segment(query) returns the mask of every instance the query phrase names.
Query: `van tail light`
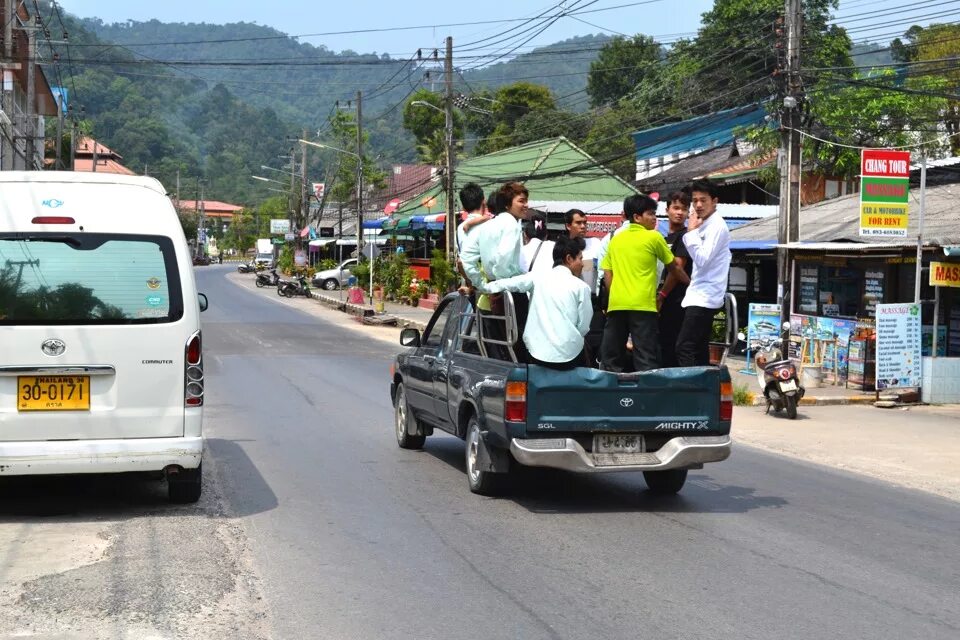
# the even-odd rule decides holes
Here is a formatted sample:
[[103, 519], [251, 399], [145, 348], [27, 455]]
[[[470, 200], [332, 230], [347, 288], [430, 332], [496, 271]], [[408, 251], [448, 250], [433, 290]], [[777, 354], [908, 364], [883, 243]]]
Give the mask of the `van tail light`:
[[203, 406], [204, 382], [202, 356], [202, 345], [201, 334], [199, 331], [190, 337], [185, 346], [185, 406], [190, 407]]
[[75, 219], [67, 216], [38, 216], [31, 220], [32, 224], [63, 224], [70, 225], [75, 224]]
[[527, 383], [523, 381], [509, 381], [506, 383], [505, 406], [505, 421], [514, 422], [526, 422], [526, 405]]
[[719, 417], [720, 421], [729, 421], [732, 419], [733, 409], [733, 386], [732, 382], [721, 382], [720, 387], [720, 400]]

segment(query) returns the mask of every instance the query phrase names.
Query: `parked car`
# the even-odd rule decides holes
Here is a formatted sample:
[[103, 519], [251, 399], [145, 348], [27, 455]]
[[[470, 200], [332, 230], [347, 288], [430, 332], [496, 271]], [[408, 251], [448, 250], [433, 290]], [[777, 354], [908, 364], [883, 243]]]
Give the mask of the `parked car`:
[[0, 318], [0, 476], [138, 472], [166, 474], [171, 502], [195, 502], [200, 498], [204, 385], [200, 314], [207, 306], [206, 296], [197, 292], [189, 249], [178, 218], [164, 187], [154, 178], [76, 172], [0, 171], [0, 257], [27, 258], [29, 267], [3, 267], [18, 304], [6, 306]]
[[209, 256], [203, 255], [198, 255], [193, 257], [193, 266], [207, 266], [211, 264], [211, 260]]
[[357, 264], [357, 259], [349, 259], [344, 261], [337, 267], [315, 273], [312, 280], [313, 286], [330, 291], [335, 290], [346, 285], [351, 277], [351, 268]]

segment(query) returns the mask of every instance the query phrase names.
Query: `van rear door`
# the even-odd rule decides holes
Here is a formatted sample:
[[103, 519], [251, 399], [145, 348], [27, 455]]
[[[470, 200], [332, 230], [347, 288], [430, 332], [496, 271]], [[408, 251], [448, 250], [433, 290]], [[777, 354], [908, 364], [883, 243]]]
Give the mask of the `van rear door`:
[[0, 232], [0, 349], [0, 441], [19, 441], [175, 437], [184, 434], [185, 347], [191, 333], [187, 322], [178, 259], [179, 245], [167, 236], [83, 232], [74, 225], [60, 232], [43, 225], [43, 231]]

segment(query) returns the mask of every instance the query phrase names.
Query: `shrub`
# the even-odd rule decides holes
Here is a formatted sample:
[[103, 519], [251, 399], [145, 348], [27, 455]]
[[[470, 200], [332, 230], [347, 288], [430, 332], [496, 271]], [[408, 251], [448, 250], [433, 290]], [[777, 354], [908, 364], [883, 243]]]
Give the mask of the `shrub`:
[[449, 292], [456, 284], [458, 277], [455, 270], [442, 251], [438, 249], [433, 249], [430, 265], [431, 273], [430, 284], [438, 294], [442, 296]]
[[294, 267], [294, 251], [289, 245], [285, 245], [281, 248], [277, 263], [278, 269], [283, 273], [289, 275], [293, 273]]
[[753, 392], [749, 391], [747, 386], [735, 384], [733, 391], [733, 401], [735, 406], [752, 406], [755, 397]]
[[320, 260], [319, 260], [316, 266], [316, 271], [322, 271], [336, 268], [339, 263], [335, 259], [329, 258], [325, 258]]
[[367, 287], [369, 282], [370, 268], [369, 262], [363, 261], [352, 267], [351, 272], [352, 275], [357, 278], [357, 284], [363, 288]]

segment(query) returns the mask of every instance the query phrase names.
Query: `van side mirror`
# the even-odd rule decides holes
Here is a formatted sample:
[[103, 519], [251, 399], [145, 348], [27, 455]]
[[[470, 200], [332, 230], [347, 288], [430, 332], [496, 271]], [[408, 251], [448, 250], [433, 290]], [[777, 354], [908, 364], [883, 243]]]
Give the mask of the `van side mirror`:
[[421, 338], [420, 333], [417, 329], [408, 327], [402, 330], [400, 336], [400, 345], [407, 347], [419, 347], [421, 343]]
[[208, 309], [209, 305], [208, 299], [206, 295], [202, 293], [198, 293], [199, 307], [200, 312], [204, 312]]

